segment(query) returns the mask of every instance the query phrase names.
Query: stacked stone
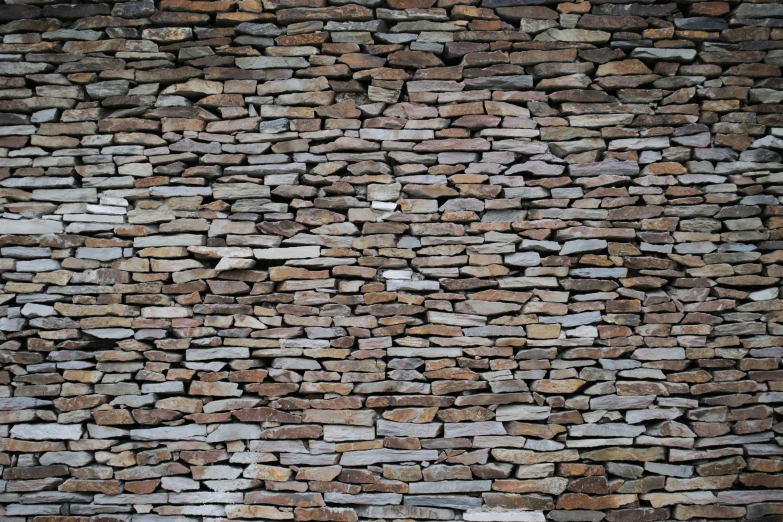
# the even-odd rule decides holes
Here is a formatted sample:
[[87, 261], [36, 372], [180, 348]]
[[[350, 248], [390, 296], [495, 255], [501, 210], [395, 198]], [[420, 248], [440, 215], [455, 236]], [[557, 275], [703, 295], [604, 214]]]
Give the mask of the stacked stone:
[[219, 522], [224, 520], [537, 522], [552, 521], [780, 520], [783, 513], [783, 300], [779, 296], [783, 255], [783, 3], [608, 0], [187, 0], [65, 3], [5, 1], [0, 18], [0, 522]]

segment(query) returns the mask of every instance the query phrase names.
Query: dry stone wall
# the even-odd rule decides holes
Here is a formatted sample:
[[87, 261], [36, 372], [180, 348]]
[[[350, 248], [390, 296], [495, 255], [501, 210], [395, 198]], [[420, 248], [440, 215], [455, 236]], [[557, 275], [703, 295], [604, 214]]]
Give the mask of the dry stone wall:
[[747, 520], [775, 522], [783, 518], [783, 300], [779, 297], [783, 254], [783, 3], [719, 1], [385, 0], [146, 0], [125, 2], [4, 1], [0, 15], [0, 522], [211, 522], [255, 520], [332, 521], [617, 522]]

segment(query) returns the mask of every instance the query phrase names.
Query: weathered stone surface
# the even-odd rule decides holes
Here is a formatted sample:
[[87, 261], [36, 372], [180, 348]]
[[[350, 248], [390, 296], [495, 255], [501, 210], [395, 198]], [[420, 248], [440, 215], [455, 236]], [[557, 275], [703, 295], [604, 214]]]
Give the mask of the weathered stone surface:
[[0, 7], [0, 376], [0, 513], [10, 522], [211, 522], [222, 520], [362, 521], [366, 520], [569, 521], [764, 520], [783, 516], [782, 411], [783, 146], [782, 4], [759, 2], [345, 0], [144, 0], [97, 2], [8, 2]]

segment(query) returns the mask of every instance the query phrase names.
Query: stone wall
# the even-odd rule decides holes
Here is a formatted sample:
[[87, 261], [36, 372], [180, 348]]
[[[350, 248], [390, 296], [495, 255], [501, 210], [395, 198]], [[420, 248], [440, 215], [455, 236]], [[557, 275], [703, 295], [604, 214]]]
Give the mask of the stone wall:
[[0, 18], [0, 522], [219, 522], [227, 520], [540, 522], [545, 521], [781, 520], [783, 512], [783, 301], [779, 296], [783, 231], [783, 3], [695, 1], [406, 0], [181, 0], [67, 3], [5, 0]]

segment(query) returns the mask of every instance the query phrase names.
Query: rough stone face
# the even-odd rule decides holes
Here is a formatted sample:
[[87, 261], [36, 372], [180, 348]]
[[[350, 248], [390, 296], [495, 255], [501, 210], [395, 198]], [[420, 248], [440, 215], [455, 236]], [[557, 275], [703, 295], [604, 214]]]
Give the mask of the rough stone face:
[[777, 521], [783, 514], [783, 267], [783, 3], [757, 1], [551, 0], [165, 0], [8, 2], [0, 6], [0, 510], [4, 522], [214, 522], [227, 520], [556, 522]]

